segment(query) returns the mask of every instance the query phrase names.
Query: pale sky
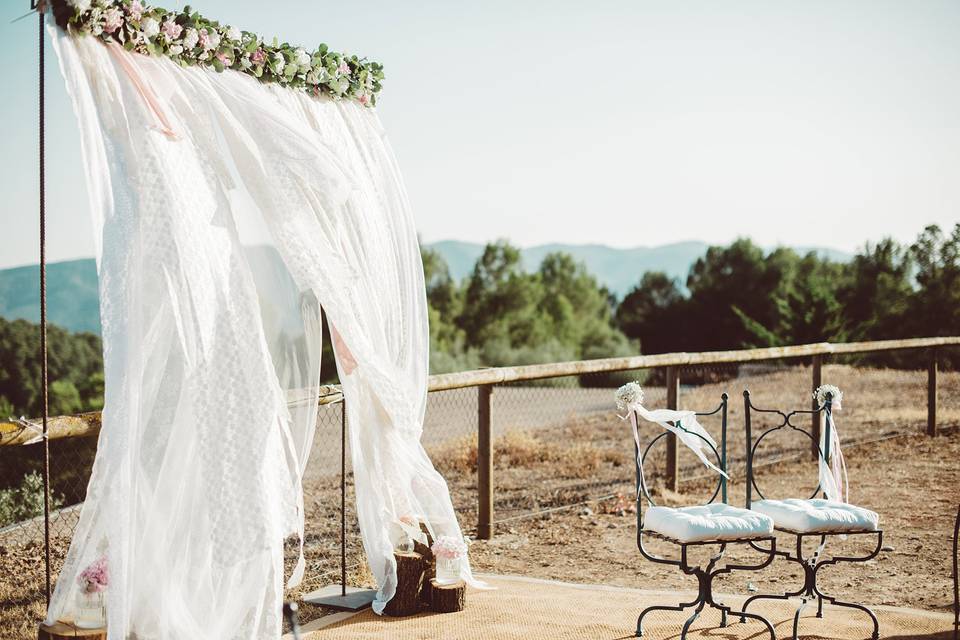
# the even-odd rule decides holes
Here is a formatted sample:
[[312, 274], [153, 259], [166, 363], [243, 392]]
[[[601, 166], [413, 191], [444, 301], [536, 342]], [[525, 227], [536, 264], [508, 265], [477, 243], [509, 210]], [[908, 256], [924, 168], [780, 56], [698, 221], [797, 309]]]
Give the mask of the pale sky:
[[[693, 240], [722, 243], [747, 234], [762, 244], [821, 245], [850, 251], [887, 235], [908, 243], [928, 222], [947, 227], [960, 219], [960, 3], [955, 0], [617, 1], [512, 0], [491, 2], [453, 0], [325, 2], [196, 0], [192, 5], [210, 18], [311, 47], [319, 42], [382, 61], [387, 75], [379, 109], [404, 172], [423, 240], [455, 239], [483, 242], [504, 236], [523, 246], [549, 242], [596, 243], [625, 247]], [[28, 9], [28, 0], [8, 0], [0, 5], [0, 52], [5, 90], [0, 105], [3, 147], [0, 156], [0, 268], [37, 261], [36, 99], [36, 20], [9, 23]], [[48, 46], [48, 190], [51, 261], [91, 255], [93, 248], [75, 124], [53, 55]]]

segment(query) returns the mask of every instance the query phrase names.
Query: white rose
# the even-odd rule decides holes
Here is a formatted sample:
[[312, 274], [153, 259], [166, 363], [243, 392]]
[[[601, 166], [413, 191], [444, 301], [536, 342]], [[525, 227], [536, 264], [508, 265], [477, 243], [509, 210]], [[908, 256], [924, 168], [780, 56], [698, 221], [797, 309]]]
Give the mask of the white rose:
[[68, 0], [68, 4], [72, 7], [79, 12], [83, 12], [89, 10], [91, 6], [91, 0]]
[[184, 49], [183, 48], [182, 46], [178, 45], [172, 45], [174, 46], [170, 46], [168, 50], [170, 54], [174, 55], [178, 55], [182, 53]]
[[281, 75], [285, 67], [285, 59], [283, 55], [279, 52], [275, 52], [273, 55], [273, 59], [275, 63], [275, 72]]
[[242, 33], [240, 29], [234, 26], [227, 27], [226, 35], [227, 39], [234, 42], [239, 42], [242, 38]]
[[299, 48], [295, 50], [296, 62], [299, 67], [309, 67], [311, 64], [311, 57], [303, 48]]
[[160, 31], [160, 23], [155, 18], [147, 17], [142, 22], [142, 31], [147, 38], [152, 38], [158, 35]]
[[310, 84], [321, 84], [326, 78], [326, 70], [322, 68], [316, 68], [307, 73], [305, 80]]
[[199, 35], [196, 29], [191, 27], [186, 29], [184, 34], [183, 41], [183, 45], [186, 50], [192, 50], [196, 46], [199, 39]]
[[210, 31], [208, 36], [207, 43], [205, 48], [211, 50], [215, 50], [219, 45], [221, 41], [220, 35], [215, 31]]

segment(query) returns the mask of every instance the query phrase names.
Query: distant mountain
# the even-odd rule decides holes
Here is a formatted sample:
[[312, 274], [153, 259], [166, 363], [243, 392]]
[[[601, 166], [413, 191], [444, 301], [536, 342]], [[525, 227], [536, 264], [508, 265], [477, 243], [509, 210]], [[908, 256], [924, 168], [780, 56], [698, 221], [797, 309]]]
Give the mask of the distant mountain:
[[[664, 271], [684, 286], [690, 268], [696, 260], [704, 255], [710, 245], [695, 240], [652, 247], [643, 247], [620, 249], [602, 245], [547, 244], [521, 249], [525, 269], [535, 271], [548, 253], [561, 251], [571, 254], [575, 259], [584, 263], [589, 271], [603, 284], [621, 298], [635, 286], [645, 271]], [[482, 254], [485, 245], [451, 240], [432, 243], [426, 246], [439, 252], [447, 261], [453, 278], [458, 281], [470, 275], [476, 261]], [[812, 251], [832, 260], [842, 262], [849, 261], [852, 256], [840, 251], [822, 248], [796, 247], [795, 250], [802, 254]]]
[[[47, 294], [49, 322], [74, 331], [85, 331], [100, 334], [100, 323], [98, 293], [98, 277], [94, 259], [90, 258], [47, 264]], [[36, 323], [40, 320], [39, 297], [39, 265], [34, 265], [0, 270], [0, 316], [9, 319], [23, 319]]]
[[[548, 253], [562, 251], [585, 263], [587, 268], [598, 280], [619, 297], [623, 297], [636, 284], [645, 271], [660, 270], [675, 278], [683, 285], [691, 265], [706, 252], [709, 244], [693, 241], [658, 246], [621, 249], [600, 245], [545, 244], [522, 249], [524, 268], [535, 271]], [[97, 273], [93, 258], [48, 264], [48, 305], [50, 322], [73, 331], [100, 332]], [[0, 316], [9, 319], [23, 318], [35, 322], [39, 321], [39, 269], [36, 265], [0, 270]], [[439, 252], [448, 263], [452, 276], [458, 281], [468, 276], [485, 248], [482, 244], [457, 241], [441, 241], [425, 245]], [[848, 261], [852, 257], [848, 254], [830, 249], [797, 247], [798, 252], [814, 251], [835, 261]], [[279, 257], [267, 252], [253, 251], [250, 258], [278, 262]], [[276, 290], [290, 296], [288, 283]]]

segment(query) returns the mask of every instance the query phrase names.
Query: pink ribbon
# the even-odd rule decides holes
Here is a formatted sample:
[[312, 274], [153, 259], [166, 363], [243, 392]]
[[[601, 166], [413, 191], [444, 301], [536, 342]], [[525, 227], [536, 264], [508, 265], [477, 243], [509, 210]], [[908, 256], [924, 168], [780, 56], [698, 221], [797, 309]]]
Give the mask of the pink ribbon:
[[155, 115], [160, 124], [157, 129], [172, 140], [179, 140], [180, 136], [174, 132], [163, 110], [160, 105], [160, 101], [152, 90], [145, 82], [137, 69], [128, 58], [127, 52], [117, 43], [113, 42], [108, 44], [108, 49], [131, 80], [151, 112]]

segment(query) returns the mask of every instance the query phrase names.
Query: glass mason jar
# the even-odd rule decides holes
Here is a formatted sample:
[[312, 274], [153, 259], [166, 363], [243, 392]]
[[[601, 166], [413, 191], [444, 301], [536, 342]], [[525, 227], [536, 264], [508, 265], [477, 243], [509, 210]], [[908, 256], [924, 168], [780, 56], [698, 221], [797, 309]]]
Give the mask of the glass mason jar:
[[106, 623], [106, 615], [105, 592], [88, 592], [82, 589], [77, 594], [77, 611], [74, 623], [76, 627], [87, 629], [96, 629], [105, 627]]
[[436, 560], [436, 579], [439, 584], [452, 584], [460, 580], [460, 572], [461, 558], [438, 557]]

